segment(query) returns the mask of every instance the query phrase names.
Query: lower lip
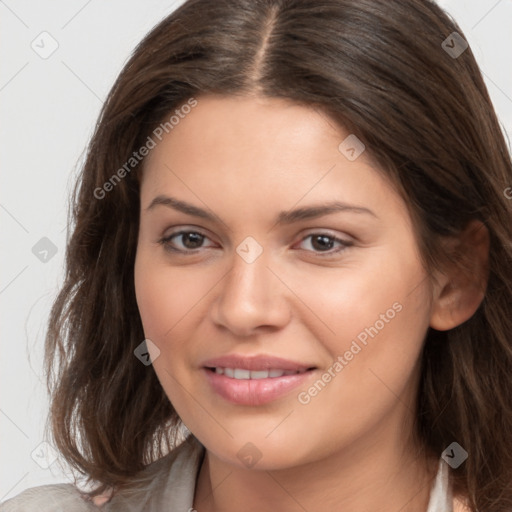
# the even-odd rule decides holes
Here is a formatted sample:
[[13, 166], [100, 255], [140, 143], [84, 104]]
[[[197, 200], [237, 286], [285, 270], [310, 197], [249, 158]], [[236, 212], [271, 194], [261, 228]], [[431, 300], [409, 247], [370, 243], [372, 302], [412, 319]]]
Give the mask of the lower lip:
[[260, 405], [270, 402], [279, 398], [298, 386], [303, 385], [308, 378], [313, 374], [312, 370], [297, 374], [278, 377], [259, 379], [236, 379], [227, 377], [205, 368], [202, 368], [211, 386], [220, 396], [230, 402], [241, 405], [249, 405], [253, 406]]

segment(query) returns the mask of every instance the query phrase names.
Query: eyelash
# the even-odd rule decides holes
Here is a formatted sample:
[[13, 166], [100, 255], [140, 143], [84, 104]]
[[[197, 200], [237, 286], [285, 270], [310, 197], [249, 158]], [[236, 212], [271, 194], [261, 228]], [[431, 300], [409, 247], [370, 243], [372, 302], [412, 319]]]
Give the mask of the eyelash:
[[[158, 243], [162, 245], [165, 250], [176, 253], [180, 253], [184, 255], [191, 254], [202, 248], [201, 247], [194, 249], [184, 250], [171, 246], [171, 240], [176, 237], [186, 234], [196, 234], [207, 239], [209, 238], [203, 233], [199, 231], [187, 230], [182, 230], [171, 234], [158, 240]], [[316, 233], [311, 233], [303, 238], [301, 242], [311, 237], [318, 236], [324, 236], [335, 242], [339, 242], [342, 246], [336, 250], [322, 251], [311, 251], [307, 250], [307, 252], [312, 252], [321, 257], [327, 257], [339, 253], [352, 246], [353, 242], [339, 238], [327, 233], [318, 232]]]

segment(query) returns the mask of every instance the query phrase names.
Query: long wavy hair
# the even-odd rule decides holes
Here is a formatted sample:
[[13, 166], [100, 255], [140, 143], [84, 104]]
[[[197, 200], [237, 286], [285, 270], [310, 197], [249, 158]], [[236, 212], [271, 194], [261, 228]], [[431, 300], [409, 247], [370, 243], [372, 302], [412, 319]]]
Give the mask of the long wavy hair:
[[449, 331], [427, 330], [422, 356], [415, 431], [426, 451], [438, 457], [455, 440], [470, 454], [465, 463], [449, 472], [455, 493], [465, 497], [472, 511], [496, 512], [512, 508], [512, 188], [511, 155], [471, 48], [457, 55], [448, 49], [463, 50], [464, 34], [454, 21], [430, 0], [189, 0], [160, 22], [136, 47], [105, 101], [71, 200], [64, 282], [51, 310], [45, 344], [45, 365], [52, 402], [47, 424], [52, 440], [70, 466], [100, 485], [90, 495], [100, 494], [107, 486], [127, 488], [145, 466], [176, 447], [181, 422], [151, 366], [142, 365], [133, 352], [145, 338], [134, 290], [134, 265], [139, 227], [140, 177], [145, 163], [130, 160], [166, 118], [193, 98], [200, 102], [202, 94], [249, 95], [284, 98], [315, 107], [355, 133], [407, 202], [426, 269], [441, 268], [449, 260], [465, 268], [463, 259], [443, 252], [442, 237], [459, 234], [472, 219], [479, 219], [490, 233], [489, 278], [483, 303], [469, 320]]

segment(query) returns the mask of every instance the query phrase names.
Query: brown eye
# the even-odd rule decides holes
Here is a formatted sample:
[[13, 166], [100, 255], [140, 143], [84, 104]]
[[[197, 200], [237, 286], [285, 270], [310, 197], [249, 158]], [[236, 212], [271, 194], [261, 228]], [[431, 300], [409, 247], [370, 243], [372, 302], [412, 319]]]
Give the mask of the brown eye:
[[204, 240], [208, 238], [203, 234], [199, 232], [182, 230], [163, 238], [159, 241], [165, 248], [167, 250], [179, 252], [187, 252], [202, 248]]
[[[309, 239], [310, 241], [308, 245], [312, 248], [312, 252], [310, 249], [305, 249], [310, 252], [325, 253], [328, 255], [340, 252], [353, 244], [353, 242], [339, 238], [329, 234], [321, 233], [315, 233], [309, 235], [302, 239], [302, 243]], [[335, 244], [338, 244], [338, 249], [332, 250]]]
[[313, 235], [311, 238], [311, 245], [316, 249], [322, 251], [331, 249], [334, 243], [333, 237], [329, 237], [324, 235]]
[[183, 233], [178, 235], [178, 237], [181, 237], [182, 244], [189, 249], [194, 249], [200, 247], [205, 237], [198, 233], [192, 232], [187, 233]]

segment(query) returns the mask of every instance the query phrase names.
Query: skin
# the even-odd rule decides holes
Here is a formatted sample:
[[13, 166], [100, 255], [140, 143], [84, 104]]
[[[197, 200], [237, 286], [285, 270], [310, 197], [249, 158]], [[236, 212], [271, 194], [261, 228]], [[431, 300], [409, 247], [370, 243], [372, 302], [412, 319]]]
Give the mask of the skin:
[[[365, 152], [351, 162], [337, 148], [349, 133], [317, 110], [277, 98], [200, 96], [196, 107], [151, 151], [145, 163], [141, 191], [140, 229], [134, 273], [137, 301], [145, 334], [161, 350], [152, 365], [177, 414], [207, 449], [197, 482], [194, 505], [199, 512], [328, 510], [402, 512], [425, 510], [439, 459], [423, 457], [411, 433], [422, 346], [428, 326], [447, 330], [470, 318], [483, 298], [482, 283], [476, 280], [484, 270], [489, 238], [474, 224], [465, 237], [475, 248], [475, 282], [446, 271], [429, 274], [422, 266], [410, 216], [405, 203]], [[305, 385], [268, 404], [256, 406], [234, 405], [213, 392], [200, 368], [206, 359], [231, 353], [275, 355], [317, 367]], [[308, 404], [300, 404], [296, 394], [307, 389], [349, 349], [353, 340], [397, 302], [403, 307], [396, 314]], [[338, 212], [284, 226], [274, 223], [278, 212], [335, 200], [369, 209], [374, 213]], [[213, 221], [186, 214], [162, 205], [146, 210], [154, 198], [164, 194], [206, 209], [217, 217]], [[246, 262], [235, 250], [250, 235], [264, 250], [253, 263]], [[190, 253], [182, 254], [169, 251], [158, 241], [183, 229], [202, 233], [205, 239], [176, 236], [167, 244]], [[262, 457], [250, 469], [236, 455], [250, 441]], [[346, 248], [334, 241], [331, 249], [315, 242], [313, 234], [338, 237], [352, 244]]]

